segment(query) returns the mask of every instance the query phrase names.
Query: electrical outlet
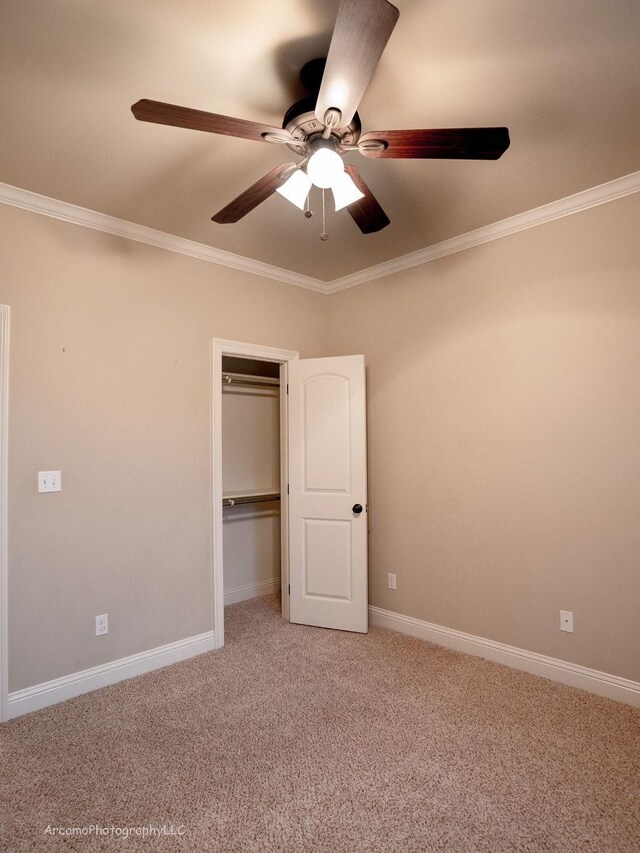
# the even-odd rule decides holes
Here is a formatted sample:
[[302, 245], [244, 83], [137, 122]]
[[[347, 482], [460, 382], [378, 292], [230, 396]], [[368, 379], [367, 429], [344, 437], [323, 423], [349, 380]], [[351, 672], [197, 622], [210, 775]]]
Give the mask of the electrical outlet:
[[573, 633], [574, 629], [573, 624], [573, 612], [560, 610], [560, 629], [566, 632]]
[[103, 614], [95, 617], [95, 635], [98, 636], [108, 633], [108, 614]]
[[396, 591], [397, 587], [396, 574], [394, 573], [388, 573], [388, 588]]
[[61, 491], [61, 471], [38, 471], [38, 493], [51, 492], [57, 492]]

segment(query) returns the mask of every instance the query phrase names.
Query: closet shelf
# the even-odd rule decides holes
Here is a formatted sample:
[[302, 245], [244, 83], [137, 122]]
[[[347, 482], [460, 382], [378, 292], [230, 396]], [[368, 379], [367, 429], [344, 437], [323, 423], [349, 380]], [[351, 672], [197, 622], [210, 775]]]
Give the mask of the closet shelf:
[[268, 502], [280, 500], [280, 493], [277, 491], [264, 491], [258, 492], [251, 490], [243, 490], [223, 493], [222, 502], [223, 507], [262, 502]]

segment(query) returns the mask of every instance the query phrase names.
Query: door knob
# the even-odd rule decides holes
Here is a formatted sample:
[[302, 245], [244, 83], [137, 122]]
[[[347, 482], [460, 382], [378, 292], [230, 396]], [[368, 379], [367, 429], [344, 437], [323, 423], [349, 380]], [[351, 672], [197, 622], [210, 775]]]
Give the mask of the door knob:
[[361, 504], [356, 503], [353, 507], [352, 510], [354, 514], [359, 515], [363, 510], [363, 508]]

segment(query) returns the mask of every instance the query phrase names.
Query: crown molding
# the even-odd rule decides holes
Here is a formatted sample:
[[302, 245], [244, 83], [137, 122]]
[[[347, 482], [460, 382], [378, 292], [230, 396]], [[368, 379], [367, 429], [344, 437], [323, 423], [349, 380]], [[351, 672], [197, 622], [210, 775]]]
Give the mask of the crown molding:
[[331, 294], [507, 236], [632, 194], [640, 190], [640, 170], [627, 175], [427, 247], [340, 278], [324, 281], [147, 227], [6, 184], [0, 183], [0, 202], [44, 215], [220, 265], [225, 266], [317, 292]]
[[320, 292], [326, 292], [326, 285], [319, 280], [253, 259], [173, 235], [145, 226], [85, 208], [0, 182], [0, 202], [57, 219], [111, 234], [206, 261], [240, 270], [285, 283]]
[[377, 265], [331, 281], [326, 288], [326, 293], [334, 293], [473, 247], [549, 222], [634, 193], [640, 190], [640, 170], [605, 183], [455, 237]]

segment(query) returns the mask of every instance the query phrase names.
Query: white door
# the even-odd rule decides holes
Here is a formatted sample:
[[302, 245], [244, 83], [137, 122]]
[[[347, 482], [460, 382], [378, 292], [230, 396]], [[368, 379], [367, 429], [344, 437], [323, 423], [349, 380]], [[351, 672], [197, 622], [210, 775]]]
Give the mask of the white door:
[[297, 623], [367, 633], [368, 625], [367, 565], [365, 371], [363, 355], [290, 361], [289, 366], [289, 462], [290, 620]]

